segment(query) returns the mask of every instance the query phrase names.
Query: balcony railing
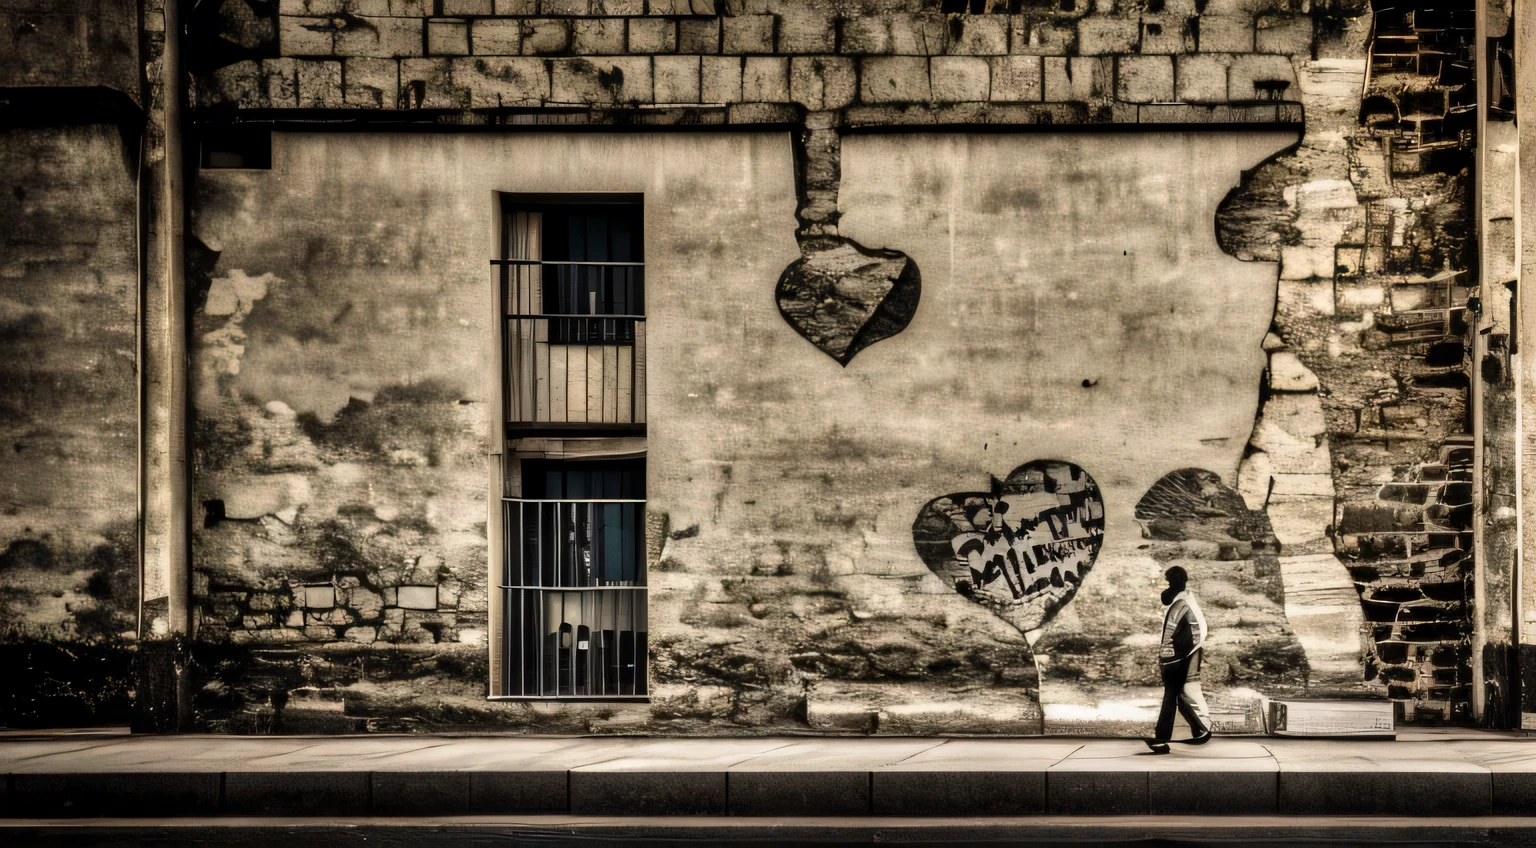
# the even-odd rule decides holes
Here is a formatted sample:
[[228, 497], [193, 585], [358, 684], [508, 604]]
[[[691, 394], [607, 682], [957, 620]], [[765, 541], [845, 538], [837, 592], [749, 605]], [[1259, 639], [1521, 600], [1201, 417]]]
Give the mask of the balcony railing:
[[503, 498], [503, 538], [508, 539], [500, 575], [506, 623], [502, 698], [644, 698], [647, 694], [647, 596], [644, 571], [644, 500], [538, 500]]
[[614, 262], [545, 262], [534, 260], [501, 260], [505, 300], [506, 411], [508, 424], [560, 428], [569, 426], [638, 429], [645, 421], [645, 318], [643, 312], [643, 264]]

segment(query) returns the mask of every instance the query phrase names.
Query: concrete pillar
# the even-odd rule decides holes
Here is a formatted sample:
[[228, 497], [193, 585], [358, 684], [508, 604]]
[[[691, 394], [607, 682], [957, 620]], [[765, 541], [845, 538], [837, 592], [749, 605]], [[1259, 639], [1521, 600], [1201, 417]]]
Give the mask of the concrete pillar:
[[[1536, 569], [1524, 568], [1524, 554], [1536, 550], [1536, 468], [1536, 354], [1527, 350], [1531, 339], [1536, 338], [1536, 297], [1518, 290], [1517, 305], [1519, 332], [1513, 370], [1517, 374], [1518, 410], [1517, 425], [1519, 553], [1516, 559], [1516, 618], [1519, 623], [1522, 727], [1536, 729], [1536, 617]], [[1516, 108], [1516, 170], [1514, 184], [1514, 222], [1516, 266], [1521, 281], [1536, 281], [1536, 20], [1533, 0], [1515, 0], [1516, 6], [1510, 17], [1514, 33]]]
[[[180, 17], [176, 0], [165, 1], [163, 11], [154, 0], [147, 0], [143, 10], [146, 34], [145, 97], [147, 117], [140, 175], [142, 198], [142, 254], [140, 308], [140, 427], [141, 633], [147, 643], [168, 642], [157, 646], [146, 645], [138, 695], [147, 730], [184, 730], [190, 727], [191, 671], [178, 636], [191, 637], [192, 624], [189, 605], [189, 491], [187, 425], [187, 332], [185, 290], [185, 228], [184, 85], [180, 49]], [[163, 28], [157, 28], [155, 18], [163, 15]]]

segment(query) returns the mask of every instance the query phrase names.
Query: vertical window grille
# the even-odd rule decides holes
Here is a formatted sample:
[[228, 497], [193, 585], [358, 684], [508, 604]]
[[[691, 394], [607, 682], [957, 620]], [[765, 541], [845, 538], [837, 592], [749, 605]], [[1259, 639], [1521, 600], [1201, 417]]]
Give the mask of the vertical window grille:
[[643, 244], [638, 203], [597, 205], [533, 204], [508, 208], [504, 215], [504, 254], [500, 262], [505, 307], [505, 355], [509, 367], [504, 394], [507, 422], [532, 431], [598, 427], [637, 431], [645, 421], [645, 341]]
[[[635, 699], [647, 697], [647, 599], [645, 573], [645, 459], [632, 457], [644, 448], [637, 439], [623, 458], [508, 460], [510, 484], [502, 499], [503, 555], [498, 577], [502, 595], [501, 656], [497, 696], [524, 699]], [[520, 438], [557, 436], [568, 439], [644, 434], [644, 270], [639, 203], [539, 202], [504, 205], [500, 267], [503, 292], [504, 394], [509, 457], [516, 454]]]

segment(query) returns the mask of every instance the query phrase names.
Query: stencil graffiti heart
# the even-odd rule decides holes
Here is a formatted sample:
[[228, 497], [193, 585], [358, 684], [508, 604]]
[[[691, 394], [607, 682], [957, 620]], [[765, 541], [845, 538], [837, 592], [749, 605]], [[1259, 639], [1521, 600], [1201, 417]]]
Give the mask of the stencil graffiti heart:
[[955, 493], [934, 499], [922, 508], [913, 526], [914, 541], [920, 557], [935, 574], [961, 594], [985, 606], [1024, 632], [1041, 626], [1072, 598], [1097, 556], [1103, 540], [1104, 510], [1099, 488], [1083, 468], [1063, 461], [1037, 460], [1018, 467], [1003, 480], [993, 480], [992, 492]]
[[899, 251], [866, 248], [847, 238], [830, 237], [802, 240], [803, 256], [787, 266], [778, 283], [775, 296], [782, 316], [801, 335], [844, 367], [864, 348], [902, 332], [914, 316], [920, 296], [920, 273], [911, 259]]

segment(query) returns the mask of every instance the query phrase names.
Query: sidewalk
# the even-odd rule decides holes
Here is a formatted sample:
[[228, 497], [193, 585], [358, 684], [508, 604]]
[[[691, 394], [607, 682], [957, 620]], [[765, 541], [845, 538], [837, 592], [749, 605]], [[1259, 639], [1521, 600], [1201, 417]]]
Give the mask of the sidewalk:
[[1265, 737], [1222, 737], [1203, 747], [1176, 746], [1173, 755], [1151, 756], [1138, 741], [1049, 737], [1024, 739], [784, 737], [741, 739], [429, 737], [419, 736], [308, 737], [155, 736], [0, 733], [0, 767], [8, 774], [1, 814], [8, 819], [0, 835], [27, 821], [93, 815], [123, 818], [509, 816], [534, 818], [683, 816], [856, 818], [879, 817], [1334, 816], [1471, 817], [1536, 815], [1536, 740], [1513, 733], [1408, 730], [1395, 741], [1302, 740]]

